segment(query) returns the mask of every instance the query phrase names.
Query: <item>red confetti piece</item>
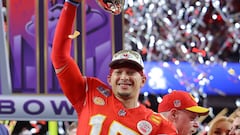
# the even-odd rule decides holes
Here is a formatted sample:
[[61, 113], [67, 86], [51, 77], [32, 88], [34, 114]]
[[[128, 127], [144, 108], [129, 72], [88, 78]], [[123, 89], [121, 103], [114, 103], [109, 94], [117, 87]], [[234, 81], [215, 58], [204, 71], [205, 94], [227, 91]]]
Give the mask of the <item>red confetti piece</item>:
[[200, 53], [204, 58], [206, 56], [206, 52], [203, 50], [201, 50], [197, 48], [192, 48], [192, 52], [196, 53]]

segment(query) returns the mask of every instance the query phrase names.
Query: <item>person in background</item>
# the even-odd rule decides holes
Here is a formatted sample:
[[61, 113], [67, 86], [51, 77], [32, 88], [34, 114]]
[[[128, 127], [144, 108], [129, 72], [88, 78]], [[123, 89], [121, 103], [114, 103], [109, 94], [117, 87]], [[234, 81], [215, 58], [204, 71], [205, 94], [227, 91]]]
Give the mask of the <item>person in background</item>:
[[9, 135], [9, 132], [7, 128], [4, 124], [0, 124], [0, 135]]
[[77, 131], [78, 122], [72, 122], [67, 129], [66, 134], [67, 135], [76, 135]]
[[29, 129], [25, 128], [23, 128], [18, 135], [32, 135], [32, 133]]
[[[143, 87], [146, 81], [146, 77], [143, 72], [144, 66], [141, 56], [138, 52], [127, 50], [122, 50], [114, 54], [112, 60], [109, 65], [110, 71], [107, 77], [108, 84], [107, 84], [95, 77], [89, 77], [83, 76], [77, 64], [70, 54], [71, 43], [72, 39], [73, 25], [75, 18], [78, 5], [81, 0], [66, 0], [62, 9], [58, 24], [57, 24], [54, 38], [51, 58], [58, 79], [63, 92], [73, 106], [77, 113], [78, 119], [77, 135], [119, 135], [117, 134], [126, 135], [158, 135], [162, 134], [167, 135], [176, 135], [176, 132], [171, 122], [167, 120], [159, 114], [141, 104], [138, 100], [141, 88]], [[95, 67], [87, 67], [91, 69]]]
[[203, 115], [207, 115], [209, 111], [209, 109], [204, 107], [199, 106], [192, 95], [189, 93], [185, 91], [179, 90], [175, 90], [170, 93], [165, 95], [164, 94], [162, 101], [159, 103], [158, 108], [158, 112], [160, 113], [173, 123], [179, 135], [191, 135], [196, 132], [199, 126], [198, 120], [199, 116]]
[[215, 118], [211, 123], [207, 135], [229, 135], [230, 129], [231, 131], [231, 126], [232, 120], [230, 119], [226, 116], [222, 116]]
[[232, 123], [230, 133], [229, 131], [229, 135], [240, 135], [240, 116], [236, 116], [238, 117], [235, 117]]

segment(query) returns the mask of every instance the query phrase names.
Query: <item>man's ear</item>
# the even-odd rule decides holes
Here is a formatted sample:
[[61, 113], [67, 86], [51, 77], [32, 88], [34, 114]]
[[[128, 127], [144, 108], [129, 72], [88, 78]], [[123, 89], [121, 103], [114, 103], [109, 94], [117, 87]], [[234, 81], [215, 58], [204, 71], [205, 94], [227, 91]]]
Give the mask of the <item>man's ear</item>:
[[145, 75], [143, 76], [142, 77], [142, 83], [141, 87], [143, 87], [145, 85], [146, 81], [146, 79], [147, 79]]
[[178, 113], [179, 113], [177, 109], [176, 108], [172, 108], [170, 111], [170, 117], [173, 121], [174, 120], [178, 119]]
[[111, 75], [108, 75], [107, 77], [107, 81], [110, 86], [111, 84]]

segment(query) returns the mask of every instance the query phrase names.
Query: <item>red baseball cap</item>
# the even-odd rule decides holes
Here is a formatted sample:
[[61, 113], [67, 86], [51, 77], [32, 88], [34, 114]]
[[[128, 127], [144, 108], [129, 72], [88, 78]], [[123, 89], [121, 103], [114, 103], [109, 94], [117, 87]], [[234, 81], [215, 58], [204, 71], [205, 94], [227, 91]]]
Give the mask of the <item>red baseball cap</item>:
[[185, 91], [179, 90], [175, 90], [170, 93], [164, 96], [162, 102], [159, 103], [158, 108], [158, 112], [166, 112], [172, 109], [173, 108], [180, 109], [178, 110], [182, 110], [184, 109], [192, 112], [197, 113], [200, 115], [204, 115], [208, 114], [209, 110], [208, 108], [202, 107], [198, 105], [193, 96], [189, 93]]

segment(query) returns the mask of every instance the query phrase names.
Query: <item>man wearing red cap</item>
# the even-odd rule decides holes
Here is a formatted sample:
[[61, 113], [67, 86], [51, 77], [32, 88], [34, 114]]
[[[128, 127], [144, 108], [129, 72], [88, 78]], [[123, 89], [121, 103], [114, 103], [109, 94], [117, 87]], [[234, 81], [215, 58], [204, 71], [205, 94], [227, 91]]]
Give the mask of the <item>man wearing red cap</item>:
[[197, 130], [193, 130], [197, 128], [198, 128], [199, 125], [198, 120], [197, 122], [199, 116], [203, 115], [207, 115], [209, 111], [209, 109], [204, 107], [199, 106], [192, 95], [190, 93], [183, 91], [179, 90], [175, 90], [170, 93], [164, 96], [162, 100], [159, 104], [158, 108], [158, 112], [159, 112], [164, 115], [167, 119], [171, 121], [175, 126], [179, 135], [191, 135]]
[[71, 41], [73, 36], [68, 37], [72, 32], [73, 24], [78, 4], [82, 0], [66, 0], [63, 8], [56, 28], [51, 57], [59, 82], [64, 93], [73, 106], [77, 113], [78, 119], [78, 124], [77, 135], [153, 135], [176, 135], [176, 131], [172, 123], [167, 120], [158, 113], [154, 112], [138, 102], [140, 90], [146, 82], [146, 78], [143, 72], [144, 65], [140, 54], [134, 51], [128, 50], [122, 50], [113, 55], [112, 61], [109, 65], [110, 69], [110, 73], [107, 78], [109, 85], [106, 84], [97, 78], [93, 77], [87, 77], [83, 76], [76, 63], [71, 57], [70, 53]]

